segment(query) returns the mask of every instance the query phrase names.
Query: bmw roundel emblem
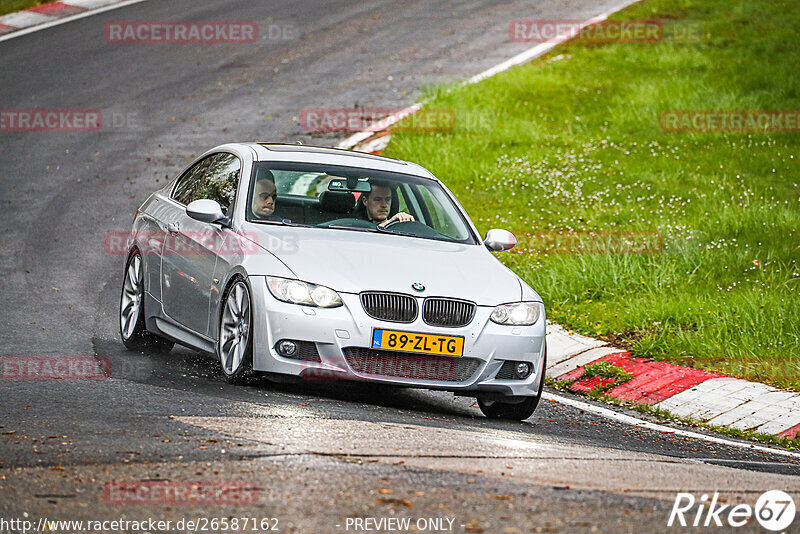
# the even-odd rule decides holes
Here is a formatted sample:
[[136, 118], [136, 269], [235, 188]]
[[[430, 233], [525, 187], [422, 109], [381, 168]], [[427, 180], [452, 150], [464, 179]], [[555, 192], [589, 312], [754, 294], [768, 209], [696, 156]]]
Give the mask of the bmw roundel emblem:
[[412, 288], [415, 290], [420, 292], [425, 290], [425, 286], [422, 284], [418, 282], [416, 282], [412, 284]]

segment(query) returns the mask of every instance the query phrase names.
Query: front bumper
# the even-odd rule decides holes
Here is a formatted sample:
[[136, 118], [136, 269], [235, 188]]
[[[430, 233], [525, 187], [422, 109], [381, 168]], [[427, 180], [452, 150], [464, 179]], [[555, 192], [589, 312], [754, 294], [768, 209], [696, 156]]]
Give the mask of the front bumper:
[[[419, 316], [413, 323], [400, 323], [377, 320], [365, 314], [358, 295], [340, 293], [344, 305], [337, 308], [315, 308], [285, 303], [275, 299], [268, 290], [263, 276], [251, 276], [249, 280], [254, 308], [252, 329], [254, 346], [253, 368], [257, 371], [299, 376], [309, 379], [336, 379], [370, 381], [412, 387], [447, 390], [469, 395], [483, 393], [510, 396], [528, 396], [536, 394], [541, 380], [545, 347], [545, 318], [543, 313], [534, 325], [518, 327], [496, 324], [489, 320], [493, 307], [478, 307], [475, 316], [469, 325], [459, 328], [429, 327]], [[432, 379], [380, 375], [385, 366], [367, 367], [350, 364], [345, 356], [345, 348], [370, 348], [374, 328], [452, 336], [463, 336], [464, 343], [463, 359], [470, 359], [469, 376], [445, 372]], [[276, 342], [287, 339], [315, 343], [320, 362], [304, 361], [282, 357], [275, 350]], [[534, 371], [525, 379], [496, 379], [496, 375], [506, 360], [531, 362]], [[414, 354], [414, 361], [430, 364], [425, 354]], [[416, 297], [421, 310], [424, 297]], [[447, 370], [439, 358], [438, 368]], [[454, 362], [461, 369], [464, 362]]]

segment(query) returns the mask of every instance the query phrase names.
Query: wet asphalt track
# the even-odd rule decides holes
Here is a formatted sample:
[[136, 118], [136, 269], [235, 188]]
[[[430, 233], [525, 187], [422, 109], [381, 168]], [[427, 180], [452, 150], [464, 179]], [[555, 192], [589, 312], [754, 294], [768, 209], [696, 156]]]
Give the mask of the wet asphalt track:
[[[0, 43], [0, 105], [4, 108], [93, 108], [103, 110], [107, 126], [95, 133], [0, 133], [1, 242], [0, 356], [104, 356], [112, 359], [112, 379], [95, 382], [0, 382], [0, 488], [0, 517], [47, 514], [51, 517], [118, 516], [120, 511], [100, 502], [102, 472], [139, 480], [159, 469], [178, 481], [213, 478], [212, 472], [247, 472], [261, 483], [264, 508], [281, 515], [285, 531], [332, 532], [346, 514], [456, 516], [456, 531], [528, 531], [538, 526], [552, 531], [664, 529], [675, 491], [727, 491], [732, 501], [749, 502], [766, 489], [799, 490], [798, 461], [631, 427], [546, 401], [525, 423], [498, 423], [483, 419], [471, 400], [446, 394], [341, 383], [271, 384], [261, 380], [246, 388], [227, 385], [212, 359], [179, 348], [167, 357], [126, 353], [115, 330], [122, 258], [104, 253], [103, 234], [128, 229], [138, 203], [197, 154], [221, 142], [256, 139], [333, 145], [340, 136], [304, 134], [297, 117], [308, 107], [397, 107], [414, 102], [422, 86], [467, 78], [527, 48], [507, 41], [508, 21], [515, 18], [579, 18], [607, 10], [615, 2], [561, 1], [368, 2], [150, 1]], [[103, 23], [120, 20], [235, 19], [294, 28], [299, 38], [248, 45], [110, 45], [103, 40]], [[386, 485], [414, 498], [415, 509], [395, 502], [376, 503], [373, 494]], [[137, 509], [165, 517], [178, 511]], [[273, 486], [295, 496], [277, 498]], [[128, 119], [108, 124], [111, 115]]]

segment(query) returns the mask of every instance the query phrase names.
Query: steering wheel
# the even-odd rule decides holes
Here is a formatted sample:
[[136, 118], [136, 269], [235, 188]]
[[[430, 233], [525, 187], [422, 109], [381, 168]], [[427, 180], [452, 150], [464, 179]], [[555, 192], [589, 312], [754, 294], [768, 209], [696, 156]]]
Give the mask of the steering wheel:
[[393, 227], [399, 225], [405, 224], [412, 225], [420, 225], [420, 224], [427, 227], [428, 226], [423, 223], [418, 222], [420, 221], [415, 220], [407, 221], [395, 220], [388, 223], [384, 226], [384, 228]]

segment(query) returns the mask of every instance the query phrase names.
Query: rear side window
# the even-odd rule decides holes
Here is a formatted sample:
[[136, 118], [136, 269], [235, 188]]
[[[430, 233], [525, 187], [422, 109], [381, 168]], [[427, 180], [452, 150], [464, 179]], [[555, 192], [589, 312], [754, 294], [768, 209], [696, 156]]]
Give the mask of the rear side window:
[[235, 155], [228, 153], [219, 153], [206, 157], [192, 167], [179, 179], [172, 196], [173, 199], [185, 205], [199, 199], [209, 199], [217, 201], [226, 215], [235, 198], [241, 166], [239, 159]]

